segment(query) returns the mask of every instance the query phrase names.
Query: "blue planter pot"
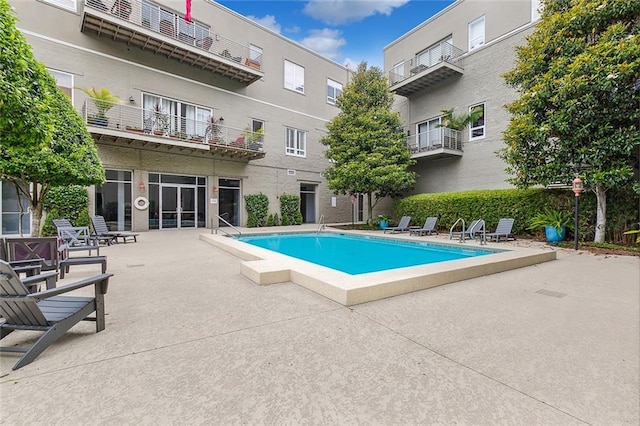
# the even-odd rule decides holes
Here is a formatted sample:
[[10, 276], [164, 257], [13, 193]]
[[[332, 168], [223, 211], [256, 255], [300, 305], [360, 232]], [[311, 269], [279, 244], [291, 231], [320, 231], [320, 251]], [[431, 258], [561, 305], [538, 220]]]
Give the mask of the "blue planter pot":
[[552, 243], [556, 243], [561, 241], [564, 240], [566, 233], [566, 227], [562, 227], [560, 232], [558, 233], [557, 229], [555, 227], [551, 226], [546, 226], [545, 229], [546, 239], [547, 237], [548, 242]]
[[385, 229], [388, 227], [388, 221], [385, 221], [379, 220], [379, 225], [380, 229], [384, 230]]

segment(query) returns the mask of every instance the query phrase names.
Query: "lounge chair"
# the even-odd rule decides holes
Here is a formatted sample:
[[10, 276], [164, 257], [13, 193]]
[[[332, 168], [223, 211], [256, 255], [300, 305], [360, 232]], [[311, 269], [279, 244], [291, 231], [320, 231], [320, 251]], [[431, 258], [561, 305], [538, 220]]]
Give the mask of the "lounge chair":
[[[25, 280], [21, 280], [11, 266], [6, 262], [0, 260], [0, 313], [6, 321], [0, 324], [0, 340], [16, 330], [29, 330], [45, 332], [32, 346], [27, 348], [14, 346], [0, 347], [0, 352], [18, 352], [24, 354], [11, 369], [16, 370], [32, 362], [50, 345], [59, 339], [72, 327], [82, 320], [92, 320], [96, 322], [96, 332], [100, 332], [105, 328], [104, 297], [107, 291], [108, 281], [112, 274], [103, 274], [84, 279], [80, 281], [41, 292], [30, 294], [25, 285]], [[58, 295], [94, 284], [95, 290], [95, 297], [88, 297], [59, 296]], [[88, 316], [95, 311], [95, 317]]]
[[392, 233], [399, 232], [405, 232], [410, 230], [409, 225], [411, 218], [410, 216], [403, 216], [400, 220], [398, 225], [394, 227], [389, 227], [384, 230], [384, 233], [388, 232], [386, 231], [391, 231]]
[[436, 234], [438, 233], [435, 227], [437, 221], [437, 217], [428, 217], [425, 222], [422, 228], [410, 228], [410, 235], [416, 234], [420, 236], [425, 235], [431, 235], [432, 233]]
[[489, 233], [486, 234], [487, 240], [490, 241], [494, 239], [498, 243], [502, 237], [506, 242], [510, 238], [514, 240], [516, 239], [514, 234], [512, 233], [512, 229], [514, 222], [514, 218], [501, 218], [499, 221], [495, 232]]
[[122, 238], [122, 242], [126, 243], [128, 239], [133, 239], [134, 242], [137, 242], [137, 236], [140, 234], [126, 231], [110, 231], [103, 216], [98, 215], [96, 216], [92, 216], [91, 219], [94, 231], [96, 236], [100, 238], [110, 238], [117, 242], [118, 238]]

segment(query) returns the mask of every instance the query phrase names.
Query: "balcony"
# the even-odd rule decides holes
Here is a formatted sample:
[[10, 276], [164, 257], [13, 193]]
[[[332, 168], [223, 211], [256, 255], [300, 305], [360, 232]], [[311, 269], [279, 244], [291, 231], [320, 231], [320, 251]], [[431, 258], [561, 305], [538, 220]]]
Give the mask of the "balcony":
[[389, 74], [390, 91], [403, 96], [408, 97], [424, 89], [430, 88], [439, 83], [463, 74], [462, 64], [463, 60], [462, 55], [463, 51], [446, 42], [442, 42], [417, 55], [415, 58], [407, 60], [395, 67]]
[[249, 47], [225, 38], [218, 34], [211, 34], [209, 26], [194, 20], [190, 22], [185, 21], [183, 15], [174, 12], [169, 9], [146, 0], [84, 0], [81, 31], [92, 33], [164, 56], [199, 69], [203, 69], [241, 83], [249, 85], [263, 77], [261, 69], [262, 56], [256, 52], [250, 51]]
[[163, 152], [175, 152], [231, 158], [249, 161], [264, 158], [265, 154], [263, 145], [264, 135], [244, 129], [225, 126], [214, 123], [168, 114], [162, 111], [147, 110], [120, 104], [112, 104], [102, 101], [100, 112], [92, 100], [87, 100], [82, 108], [82, 115], [89, 131], [98, 143], [151, 149]]
[[462, 132], [453, 129], [442, 127], [415, 135], [407, 136], [407, 146], [414, 159], [428, 158], [431, 159], [453, 157], [460, 157], [463, 155], [462, 146]]

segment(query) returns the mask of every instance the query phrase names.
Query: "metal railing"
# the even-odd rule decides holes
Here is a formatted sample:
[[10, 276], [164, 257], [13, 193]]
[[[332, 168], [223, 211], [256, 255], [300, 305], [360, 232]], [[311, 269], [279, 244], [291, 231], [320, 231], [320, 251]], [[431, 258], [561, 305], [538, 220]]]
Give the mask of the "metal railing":
[[209, 121], [198, 120], [151, 109], [145, 109], [122, 104], [103, 101], [96, 102], [88, 98], [82, 106], [82, 114], [87, 125], [115, 130], [134, 134], [144, 135], [196, 143], [224, 146], [259, 151], [263, 151], [264, 134], [260, 132], [254, 132], [249, 130], [225, 126]]
[[462, 228], [460, 234], [459, 242], [463, 243], [465, 242], [465, 238], [464, 237], [466, 229], [465, 228], [465, 222], [463, 218], [458, 218], [451, 227], [450, 229], [449, 238], [452, 240], [455, 232], [456, 225], [461, 222], [462, 226]]
[[115, 18], [135, 25], [173, 39], [180, 43], [196, 47], [221, 56], [244, 65], [261, 71], [262, 55], [256, 51], [251, 51], [249, 47], [224, 37], [219, 34], [212, 34], [210, 26], [194, 19], [190, 22], [186, 21], [183, 14], [174, 11], [169, 7], [147, 0], [84, 0], [84, 7], [111, 14]]
[[406, 60], [395, 66], [393, 70], [389, 71], [389, 85], [392, 86], [416, 75], [426, 72], [435, 65], [445, 62], [453, 64], [460, 67], [462, 66], [462, 57], [464, 51], [454, 46], [448, 42], [441, 42], [420, 53], [413, 58]]
[[[221, 217], [221, 215], [216, 215], [216, 216], [220, 222], [221, 221], [227, 225], [227, 226], [236, 231], [238, 235], [236, 236], [241, 236], [242, 232], [237, 228], [228, 222], [228, 221]], [[212, 234], [214, 230], [217, 235], [219, 229], [221, 231], [226, 234], [225, 235], [229, 236], [234, 237], [235, 235], [228, 232], [220, 226], [215, 226], [212, 222]], [[213, 218], [212, 221], [213, 223]]]
[[324, 231], [326, 227], [325, 223], [325, 219], [324, 214], [321, 214], [319, 222], [319, 225], [316, 233], [319, 234], [323, 229]]
[[412, 153], [418, 153], [443, 148], [462, 151], [462, 132], [460, 131], [444, 127], [442, 127], [413, 135], [407, 136], [406, 142], [408, 150]]

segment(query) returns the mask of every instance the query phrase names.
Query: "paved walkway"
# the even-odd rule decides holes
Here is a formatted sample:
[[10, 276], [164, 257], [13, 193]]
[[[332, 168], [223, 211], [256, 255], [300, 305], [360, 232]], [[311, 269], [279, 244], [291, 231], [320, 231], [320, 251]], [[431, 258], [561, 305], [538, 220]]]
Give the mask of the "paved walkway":
[[[0, 354], [0, 425], [174, 424], [407, 425], [419, 424], [632, 425], [639, 424], [640, 257], [599, 256], [562, 249], [555, 261], [347, 308], [290, 283], [259, 287], [240, 275], [240, 260], [199, 240], [197, 231], [166, 231], [142, 233], [137, 243], [104, 247], [112, 277], [107, 300], [107, 329], [96, 335], [93, 323], [81, 323], [28, 366], [12, 372], [15, 354]], [[74, 266], [63, 282], [69, 283], [98, 269], [94, 266]], [[16, 332], [2, 341], [19, 342], [34, 336]]]

